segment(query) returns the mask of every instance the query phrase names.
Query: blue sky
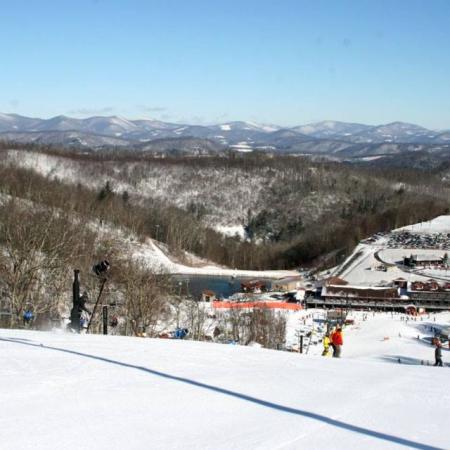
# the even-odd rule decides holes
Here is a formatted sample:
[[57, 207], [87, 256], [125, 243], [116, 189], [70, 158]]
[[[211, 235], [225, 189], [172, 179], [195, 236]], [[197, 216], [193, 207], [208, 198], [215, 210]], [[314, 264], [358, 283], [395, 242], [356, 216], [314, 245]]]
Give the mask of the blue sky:
[[377, 124], [400, 120], [435, 128], [450, 128], [450, 0], [331, 0], [327, 1], [315, 0], [150, 0], [146, 1], [92, 0], [27, 0], [5, 1], [1, 2], [0, 29], [0, 50], [3, 57], [0, 73], [0, 111], [43, 117], [64, 114], [79, 117], [94, 115], [120, 115], [132, 118], [155, 118], [168, 121], [206, 123], [242, 120], [292, 125], [327, 119]]

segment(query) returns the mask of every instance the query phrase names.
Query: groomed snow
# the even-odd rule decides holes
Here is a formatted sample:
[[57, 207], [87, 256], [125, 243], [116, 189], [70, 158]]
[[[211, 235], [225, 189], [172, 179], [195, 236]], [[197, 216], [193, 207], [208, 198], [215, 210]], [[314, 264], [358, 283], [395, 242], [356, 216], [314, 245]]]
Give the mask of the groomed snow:
[[144, 265], [154, 270], [160, 270], [170, 274], [199, 275], [206, 275], [263, 278], [273, 278], [277, 279], [292, 276], [298, 276], [299, 272], [287, 270], [270, 270], [264, 271], [242, 270], [221, 267], [211, 264], [205, 264], [193, 266], [186, 265], [172, 261], [163, 251], [163, 250], [150, 239], [146, 239], [145, 243], [141, 243], [136, 240], [126, 242], [130, 253], [135, 260], [139, 261]]
[[249, 145], [249, 143], [245, 141], [229, 146], [232, 148], [238, 151], [243, 152], [249, 152], [253, 151], [253, 149], [251, 145]]
[[444, 216], [439, 216], [429, 221], [419, 223], [399, 228], [392, 231], [405, 231], [423, 233], [439, 233], [441, 232], [450, 233], [450, 215], [442, 215]]
[[[449, 369], [417, 365], [417, 358], [432, 357], [433, 348], [416, 338], [418, 322], [409, 325], [397, 318], [382, 314], [344, 330], [343, 358], [335, 359], [318, 356], [275, 351], [257, 348], [185, 341], [11, 330], [0, 329], [0, 351], [2, 355], [2, 369], [0, 373], [2, 449], [89, 449], [102, 450], [151, 448], [157, 450], [188, 449], [393, 449], [406, 448], [427, 449], [448, 448], [450, 430], [447, 426], [450, 382]], [[448, 323], [448, 315], [439, 315], [433, 324]], [[444, 361], [448, 362], [450, 351], [444, 350]], [[397, 362], [398, 356], [404, 357], [404, 365]]]
[[[179, 263], [174, 261], [162, 250], [163, 244], [156, 244], [153, 240], [148, 238], [144, 242], [140, 242], [135, 238], [126, 240], [125, 244], [129, 253], [134, 259], [150, 269], [170, 274], [193, 275], [206, 275], [236, 277], [267, 278], [282, 278], [294, 276], [299, 276], [298, 272], [294, 270], [243, 270], [217, 266], [209, 262], [198, 259], [197, 264], [191, 266]], [[187, 255], [188, 259], [193, 255]]]
[[214, 228], [219, 232], [223, 234], [223, 235], [232, 237], [234, 236], [238, 236], [243, 239], [245, 236], [245, 231], [243, 226], [241, 225], [234, 225], [228, 226], [222, 225], [218, 225]]

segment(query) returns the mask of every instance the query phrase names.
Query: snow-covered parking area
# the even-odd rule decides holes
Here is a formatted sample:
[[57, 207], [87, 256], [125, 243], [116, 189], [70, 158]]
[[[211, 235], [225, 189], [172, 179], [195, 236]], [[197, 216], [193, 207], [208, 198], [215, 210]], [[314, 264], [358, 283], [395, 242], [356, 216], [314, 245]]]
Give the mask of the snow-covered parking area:
[[[388, 284], [397, 278], [403, 278], [409, 281], [426, 281], [429, 277], [434, 277], [442, 281], [450, 280], [450, 269], [443, 267], [420, 267], [415, 270], [407, 270], [400, 264], [405, 256], [410, 258], [411, 254], [425, 256], [435, 256], [441, 258], [448, 252], [447, 247], [443, 242], [450, 242], [450, 215], [438, 217], [430, 221], [411, 225], [394, 230], [390, 233], [379, 233], [361, 242], [341, 265], [334, 269], [331, 275], [340, 277], [350, 284], [370, 286]], [[405, 232], [409, 233], [409, 238], [403, 242], [399, 237]], [[417, 239], [414, 247], [409, 246], [411, 236]], [[436, 243], [435, 247], [432, 242]]]
[[446, 269], [435, 269], [432, 267], [428, 267], [412, 270], [407, 270], [400, 264], [405, 256], [409, 256], [413, 253], [428, 254], [443, 256], [446, 252], [437, 250], [413, 250], [404, 248], [394, 249], [388, 249], [381, 246], [376, 246], [365, 244], [359, 244], [343, 264], [336, 269], [332, 274], [338, 276], [351, 284], [366, 286], [386, 285], [398, 278], [403, 278], [409, 281], [426, 281], [431, 277], [435, 277], [440, 280], [450, 280], [450, 270]]

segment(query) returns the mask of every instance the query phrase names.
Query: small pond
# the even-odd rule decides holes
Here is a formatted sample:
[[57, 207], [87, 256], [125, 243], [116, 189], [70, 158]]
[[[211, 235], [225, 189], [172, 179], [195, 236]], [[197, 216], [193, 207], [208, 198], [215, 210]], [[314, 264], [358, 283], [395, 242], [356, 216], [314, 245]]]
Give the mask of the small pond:
[[[218, 298], [227, 298], [235, 293], [240, 292], [241, 288], [241, 282], [256, 279], [253, 277], [241, 277], [219, 276], [189, 275], [175, 275], [173, 277], [181, 295], [190, 295], [196, 299], [200, 299], [201, 295], [204, 290], [210, 290], [214, 292]], [[271, 279], [264, 279], [270, 289], [271, 283]]]

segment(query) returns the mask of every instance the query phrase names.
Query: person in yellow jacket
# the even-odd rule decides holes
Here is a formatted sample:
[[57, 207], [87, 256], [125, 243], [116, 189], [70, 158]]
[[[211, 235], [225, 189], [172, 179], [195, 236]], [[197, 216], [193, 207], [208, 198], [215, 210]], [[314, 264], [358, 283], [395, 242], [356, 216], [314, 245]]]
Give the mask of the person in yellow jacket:
[[329, 351], [330, 343], [331, 342], [330, 338], [328, 334], [326, 334], [323, 339], [323, 351], [322, 356], [327, 356], [329, 355]]

